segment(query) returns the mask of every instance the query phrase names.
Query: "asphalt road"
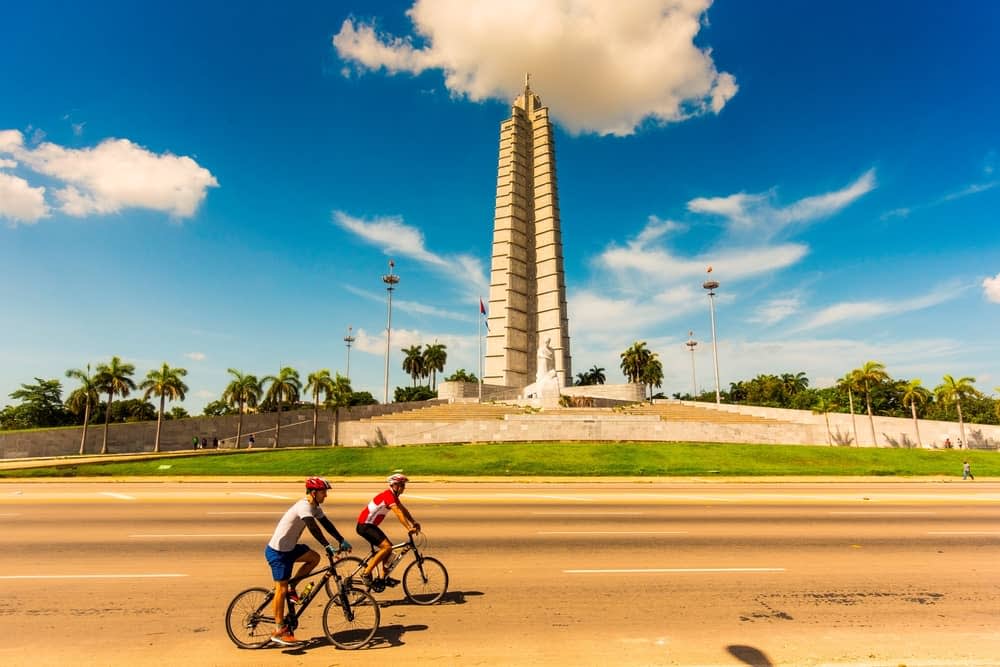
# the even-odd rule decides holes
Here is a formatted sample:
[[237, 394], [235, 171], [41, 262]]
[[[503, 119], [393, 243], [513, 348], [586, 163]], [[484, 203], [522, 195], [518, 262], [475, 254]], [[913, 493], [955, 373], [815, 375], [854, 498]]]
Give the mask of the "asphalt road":
[[[371, 647], [350, 653], [324, 644], [317, 606], [297, 634], [311, 643], [296, 649], [239, 650], [228, 641], [222, 618], [234, 593], [270, 581], [261, 550], [280, 514], [299, 496], [299, 485], [282, 482], [121, 483], [107, 482], [0, 483], [0, 663], [7, 665], [357, 665], [374, 663], [464, 665], [1000, 665], [1000, 482], [719, 483], [715, 482], [413, 483], [404, 498], [428, 534], [428, 554], [439, 557], [451, 571], [451, 591], [443, 603], [429, 608], [407, 604], [396, 590], [382, 594], [382, 629]], [[328, 515], [360, 546], [352, 526], [360, 508], [380, 487], [376, 483], [338, 483], [326, 504]], [[390, 515], [387, 532], [400, 537], [401, 529]]]

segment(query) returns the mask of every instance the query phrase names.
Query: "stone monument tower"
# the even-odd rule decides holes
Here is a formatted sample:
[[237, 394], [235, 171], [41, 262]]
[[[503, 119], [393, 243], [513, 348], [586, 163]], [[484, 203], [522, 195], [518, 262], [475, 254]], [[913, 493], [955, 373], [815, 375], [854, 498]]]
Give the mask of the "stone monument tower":
[[487, 344], [483, 382], [488, 384], [522, 388], [537, 381], [540, 348], [549, 355], [559, 386], [571, 384], [571, 360], [553, 134], [548, 111], [530, 88], [530, 79], [526, 77], [524, 91], [513, 103], [511, 117], [501, 123], [492, 257]]

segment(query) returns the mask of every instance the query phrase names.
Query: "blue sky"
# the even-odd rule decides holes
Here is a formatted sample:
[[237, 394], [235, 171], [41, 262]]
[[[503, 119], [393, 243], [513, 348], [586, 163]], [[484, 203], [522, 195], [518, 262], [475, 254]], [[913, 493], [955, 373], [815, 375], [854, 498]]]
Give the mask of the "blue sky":
[[382, 396], [386, 309], [382, 275], [391, 256], [402, 279], [393, 301], [391, 387], [410, 382], [400, 369], [400, 347], [437, 341], [448, 345], [447, 371], [477, 368], [477, 296], [487, 294], [499, 126], [530, 70], [533, 87], [554, 116], [574, 372], [600, 365], [619, 382], [618, 353], [643, 339], [664, 359], [666, 393], [690, 390], [691, 358], [683, 344], [694, 330], [699, 388], [713, 388], [708, 301], [701, 286], [708, 266], [721, 285], [716, 302], [722, 385], [764, 372], [805, 372], [818, 387], [873, 358], [893, 375], [938, 384], [943, 373], [972, 376], [986, 393], [1000, 384], [1000, 167], [998, 3], [638, 1], [614, 9], [608, 2], [263, 2], [81, 3], [42, 1], [6, 6], [0, 30], [0, 256], [0, 406], [19, 384], [121, 356], [144, 374], [164, 362], [189, 369], [186, 408], [194, 414], [221, 393], [230, 367], [264, 376], [290, 364], [304, 376], [322, 367], [345, 373], [347, 327], [358, 337], [350, 357], [354, 388]]

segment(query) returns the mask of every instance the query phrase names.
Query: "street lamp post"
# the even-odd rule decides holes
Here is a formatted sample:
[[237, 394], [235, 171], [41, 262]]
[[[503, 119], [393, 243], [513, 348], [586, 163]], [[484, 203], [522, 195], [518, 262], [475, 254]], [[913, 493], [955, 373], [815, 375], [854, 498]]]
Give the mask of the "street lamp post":
[[346, 377], [350, 384], [350, 352], [352, 343], [357, 339], [352, 334], [353, 327], [349, 326], [347, 335], [342, 339], [346, 342], [347, 352]]
[[382, 280], [387, 286], [387, 324], [386, 335], [387, 341], [385, 367], [384, 386], [384, 403], [388, 404], [389, 380], [390, 346], [391, 324], [391, 316], [392, 294], [394, 287], [401, 279], [398, 275], [393, 274], [394, 264], [394, 260], [389, 260], [389, 273], [382, 276]]
[[717, 345], [714, 301], [715, 291], [719, 286], [719, 282], [710, 280], [703, 283], [703, 288], [707, 290], [710, 303], [713, 355], [716, 392], [716, 403], [721, 404], [718, 357], [717, 352]]
[[695, 364], [695, 349], [698, 344], [698, 342], [693, 339], [693, 331], [689, 331], [689, 339], [685, 344], [689, 349], [691, 353], [692, 377], [692, 399], [695, 400], [698, 394], [697, 391]]

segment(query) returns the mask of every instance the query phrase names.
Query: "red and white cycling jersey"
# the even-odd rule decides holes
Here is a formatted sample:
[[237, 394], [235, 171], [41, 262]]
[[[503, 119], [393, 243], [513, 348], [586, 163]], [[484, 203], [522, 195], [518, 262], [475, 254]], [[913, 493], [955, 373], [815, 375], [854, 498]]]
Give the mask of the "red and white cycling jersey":
[[392, 507], [397, 503], [397, 498], [391, 489], [387, 489], [374, 497], [361, 512], [358, 518], [358, 524], [366, 524], [379, 525]]

